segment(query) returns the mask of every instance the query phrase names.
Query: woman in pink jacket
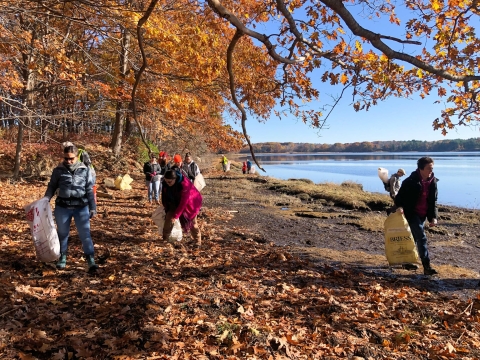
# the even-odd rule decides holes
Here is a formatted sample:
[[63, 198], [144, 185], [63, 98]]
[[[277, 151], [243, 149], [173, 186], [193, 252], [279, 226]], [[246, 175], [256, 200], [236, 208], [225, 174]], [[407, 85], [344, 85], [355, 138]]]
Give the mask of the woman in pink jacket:
[[197, 221], [197, 217], [202, 205], [202, 197], [200, 193], [182, 171], [173, 170], [169, 170], [165, 172], [163, 181], [166, 186], [162, 186], [162, 203], [165, 209], [166, 215], [163, 231], [163, 237], [164, 241], [168, 241], [176, 219], [179, 219], [183, 230], [186, 232], [191, 231], [191, 235], [197, 246], [201, 246], [201, 235]]

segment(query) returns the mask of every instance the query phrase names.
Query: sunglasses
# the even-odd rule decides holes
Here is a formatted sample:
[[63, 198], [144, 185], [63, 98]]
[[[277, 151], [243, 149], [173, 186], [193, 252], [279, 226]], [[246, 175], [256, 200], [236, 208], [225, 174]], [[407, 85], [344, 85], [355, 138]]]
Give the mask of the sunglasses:
[[72, 161], [76, 158], [74, 157], [64, 157], [64, 160], [68, 161]]

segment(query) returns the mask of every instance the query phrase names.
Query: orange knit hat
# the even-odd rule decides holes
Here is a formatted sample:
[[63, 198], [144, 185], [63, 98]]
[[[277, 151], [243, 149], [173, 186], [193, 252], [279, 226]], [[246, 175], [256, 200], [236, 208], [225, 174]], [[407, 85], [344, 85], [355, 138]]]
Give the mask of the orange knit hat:
[[173, 159], [173, 160], [175, 163], [179, 163], [182, 162], [182, 158], [181, 155], [177, 154], [176, 154]]

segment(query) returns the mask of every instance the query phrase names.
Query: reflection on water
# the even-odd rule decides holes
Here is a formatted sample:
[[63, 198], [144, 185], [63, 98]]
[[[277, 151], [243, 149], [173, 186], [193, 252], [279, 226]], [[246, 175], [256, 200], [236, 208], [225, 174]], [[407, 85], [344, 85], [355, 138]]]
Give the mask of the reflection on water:
[[407, 176], [416, 169], [416, 161], [423, 156], [430, 156], [435, 160], [434, 172], [439, 181], [439, 203], [449, 205], [471, 208], [480, 208], [480, 196], [478, 196], [478, 179], [480, 179], [480, 152], [465, 152], [419, 153], [414, 152], [410, 153], [333, 153], [307, 154], [257, 154], [258, 159], [266, 171], [266, 175], [281, 179], [298, 178], [306, 178], [318, 183], [326, 182], [341, 183], [345, 181], [352, 181], [362, 184], [365, 191], [386, 193], [377, 174], [378, 167], [383, 167], [389, 170], [390, 175], [400, 168], [406, 169]]

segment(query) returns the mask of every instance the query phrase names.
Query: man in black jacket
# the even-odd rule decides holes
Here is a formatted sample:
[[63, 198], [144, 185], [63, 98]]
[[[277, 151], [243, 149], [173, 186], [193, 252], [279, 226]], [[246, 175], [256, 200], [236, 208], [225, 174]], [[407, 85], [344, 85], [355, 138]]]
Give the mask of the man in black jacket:
[[[429, 157], [422, 157], [417, 162], [417, 170], [413, 172], [408, 178], [404, 180], [397, 195], [394, 200], [395, 204], [398, 208], [402, 208], [411, 230], [423, 265], [425, 275], [434, 275], [438, 272], [431, 267], [427, 244], [427, 239], [424, 227], [425, 220], [428, 219], [430, 228], [436, 225], [438, 216], [437, 201], [438, 194], [437, 185], [438, 180], [434, 175], [433, 171], [434, 163], [433, 159]], [[410, 264], [410, 267], [404, 267], [408, 269], [414, 269], [416, 265]]]

